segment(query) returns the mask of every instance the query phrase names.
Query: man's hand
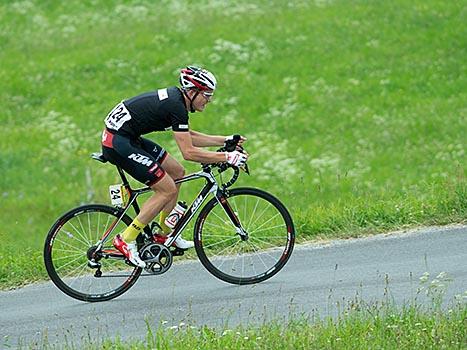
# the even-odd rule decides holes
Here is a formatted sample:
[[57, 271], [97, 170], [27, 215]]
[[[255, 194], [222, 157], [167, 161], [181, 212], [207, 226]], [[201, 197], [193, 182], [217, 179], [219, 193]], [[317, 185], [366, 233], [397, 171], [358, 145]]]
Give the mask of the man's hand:
[[[234, 144], [241, 147], [243, 143], [248, 139], [238, 134], [234, 134], [226, 137], [224, 143], [224, 148], [225, 146], [228, 151], [230, 150], [228, 149], [233, 150], [233, 144]], [[237, 150], [241, 150], [241, 148], [237, 148]]]
[[238, 139], [238, 144], [242, 144], [243, 142], [247, 140], [247, 138], [243, 136], [238, 134], [234, 134], [234, 135], [227, 136], [225, 139], [225, 142], [229, 141], [233, 141], [233, 140], [237, 141]]
[[239, 152], [237, 151], [234, 151], [230, 152], [225, 152], [226, 160], [227, 163], [234, 166], [239, 167], [240, 167], [244, 166], [248, 158], [248, 154]]

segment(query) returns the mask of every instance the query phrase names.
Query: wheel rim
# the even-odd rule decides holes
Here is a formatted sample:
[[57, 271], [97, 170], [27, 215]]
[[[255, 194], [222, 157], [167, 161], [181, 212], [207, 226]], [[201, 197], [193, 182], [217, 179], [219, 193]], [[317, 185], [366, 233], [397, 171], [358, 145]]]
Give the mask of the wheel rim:
[[239, 218], [249, 236], [248, 240], [243, 241], [236, 231], [222, 207], [215, 201], [213, 208], [202, 217], [197, 232], [199, 245], [210, 265], [220, 274], [222, 279], [244, 282], [268, 278], [278, 267], [283, 266], [289, 257], [293, 243], [293, 229], [282, 211], [271, 202], [261, 196], [246, 194], [235, 194], [228, 198], [228, 202]]
[[[117, 222], [117, 218], [114, 214], [94, 209], [86, 210], [78, 211], [58, 222], [53, 232], [46, 250], [50, 258], [51, 266], [49, 273], [58, 287], [68, 294], [81, 299], [97, 299], [107, 297], [118, 292], [134, 278], [138, 275], [139, 269], [127, 265], [123, 258], [118, 258], [119, 254], [111, 244], [114, 235], [121, 232], [128, 226], [122, 221]], [[107, 233], [114, 225], [115, 227], [111, 237], [105, 243], [102, 250], [108, 256], [113, 256], [113, 258], [106, 258], [98, 253], [94, 256], [101, 265], [100, 269], [102, 273], [100, 277], [95, 276], [97, 269], [88, 267], [88, 257], [92, 255], [96, 245], [106, 231]]]

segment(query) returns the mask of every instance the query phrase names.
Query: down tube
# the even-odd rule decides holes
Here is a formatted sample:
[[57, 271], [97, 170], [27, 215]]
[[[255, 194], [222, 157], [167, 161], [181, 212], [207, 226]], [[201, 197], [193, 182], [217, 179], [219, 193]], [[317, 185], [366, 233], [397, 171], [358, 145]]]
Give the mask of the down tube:
[[173, 242], [180, 234], [195, 214], [207, 197], [209, 193], [214, 185], [209, 183], [200, 191], [200, 193], [196, 198], [191, 206], [187, 209], [186, 213], [176, 224], [174, 228], [174, 234], [170, 240], [165, 243], [165, 245], [170, 246]]

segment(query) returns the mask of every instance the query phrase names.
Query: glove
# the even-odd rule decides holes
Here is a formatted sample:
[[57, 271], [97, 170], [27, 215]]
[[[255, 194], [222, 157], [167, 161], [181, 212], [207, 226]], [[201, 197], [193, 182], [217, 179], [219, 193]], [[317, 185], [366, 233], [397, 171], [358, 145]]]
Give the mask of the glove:
[[239, 167], [240, 167], [244, 166], [248, 158], [248, 155], [237, 151], [233, 151], [231, 152], [225, 152], [226, 160], [227, 163], [234, 166]]
[[224, 142], [224, 146], [226, 150], [228, 152], [236, 150], [242, 150], [241, 146], [246, 139], [246, 138], [238, 134], [234, 134], [226, 137]]
[[233, 141], [237, 142], [240, 141], [241, 137], [242, 136], [238, 134], [234, 134], [234, 135], [227, 136], [225, 139], [225, 143], [230, 142], [228, 141]]

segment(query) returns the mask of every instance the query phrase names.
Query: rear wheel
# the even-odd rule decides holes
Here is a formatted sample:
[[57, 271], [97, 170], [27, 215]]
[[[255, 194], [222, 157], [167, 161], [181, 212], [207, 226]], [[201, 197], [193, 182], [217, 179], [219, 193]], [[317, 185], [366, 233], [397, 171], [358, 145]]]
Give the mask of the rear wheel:
[[[120, 221], [121, 213], [119, 209], [103, 205], [85, 205], [71, 210], [58, 219], [48, 233], [44, 248], [44, 260], [47, 271], [54, 284], [67, 295], [80, 300], [93, 302], [109, 300], [122, 294], [131, 288], [141, 274], [142, 269], [127, 264], [122, 254], [113, 247], [112, 240], [115, 235], [122, 232], [132, 221], [130, 217], [125, 214]], [[97, 244], [101, 239], [103, 235], [114, 227], [114, 230], [101, 249], [97, 250]], [[99, 266], [90, 267], [89, 262], [92, 258]]]
[[290, 257], [294, 246], [295, 234], [292, 218], [283, 204], [276, 198], [270, 194], [261, 190], [252, 188], [238, 188], [229, 191], [226, 197], [228, 203], [235, 213], [248, 235], [246, 240], [242, 239], [223, 208], [215, 198], [208, 202], [201, 212], [196, 222], [194, 238], [196, 251], [203, 265], [215, 276], [224, 281], [235, 284], [251, 284], [263, 281], [273, 276], [282, 269]]

